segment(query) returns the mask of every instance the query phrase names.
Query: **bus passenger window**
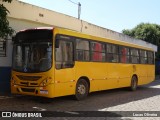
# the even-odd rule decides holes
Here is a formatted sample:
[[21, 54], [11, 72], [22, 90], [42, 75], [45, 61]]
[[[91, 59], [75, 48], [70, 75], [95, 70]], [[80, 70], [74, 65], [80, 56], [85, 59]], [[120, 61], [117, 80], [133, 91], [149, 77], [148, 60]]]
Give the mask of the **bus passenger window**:
[[154, 56], [153, 52], [148, 51], [148, 64], [154, 64]]
[[140, 63], [143, 64], [147, 64], [148, 62], [147, 53], [148, 52], [144, 50], [140, 50]]
[[105, 52], [105, 44], [100, 43], [96, 42], [91, 42], [91, 49], [92, 53], [91, 60], [94, 61], [105, 61], [105, 55], [106, 57]]
[[56, 67], [57, 69], [68, 68], [73, 67], [73, 43], [69, 41], [59, 40], [59, 45], [56, 49], [55, 47], [56, 57]]
[[119, 46], [121, 47], [119, 47], [120, 61], [122, 63], [129, 63], [129, 48]]
[[90, 59], [89, 54], [89, 41], [84, 40], [82, 39], [78, 39], [77, 37], [76, 42], [76, 60], [81, 61], [89, 61], [89, 57]]
[[118, 46], [110, 44], [107, 44], [106, 51], [107, 49], [107, 57], [106, 55], [107, 59], [107, 62], [119, 62], [118, 48]]
[[139, 59], [140, 61], [139, 50], [134, 48], [133, 49], [132, 47], [130, 51], [131, 57], [131, 63], [135, 63], [135, 64], [140, 62]]

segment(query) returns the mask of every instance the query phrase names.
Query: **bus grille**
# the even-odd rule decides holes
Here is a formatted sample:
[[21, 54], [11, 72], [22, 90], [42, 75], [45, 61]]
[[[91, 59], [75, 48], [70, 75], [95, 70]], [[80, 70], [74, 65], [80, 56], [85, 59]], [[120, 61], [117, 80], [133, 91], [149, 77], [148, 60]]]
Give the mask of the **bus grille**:
[[20, 89], [24, 92], [35, 92], [35, 89], [27, 88], [22, 88]]
[[38, 86], [38, 83], [34, 83], [24, 82], [20, 82], [20, 84], [26, 86], [31, 86], [29, 85], [34, 86]]
[[29, 76], [17, 75], [17, 77], [21, 80], [34, 81], [36, 81], [40, 79], [41, 78], [43, 77], [41, 76]]

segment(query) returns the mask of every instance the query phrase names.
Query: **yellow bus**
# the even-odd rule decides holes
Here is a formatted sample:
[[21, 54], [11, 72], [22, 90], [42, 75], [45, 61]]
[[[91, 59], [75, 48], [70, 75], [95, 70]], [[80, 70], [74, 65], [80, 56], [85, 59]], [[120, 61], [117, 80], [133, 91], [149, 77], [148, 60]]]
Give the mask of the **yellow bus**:
[[71, 95], [75, 95], [76, 99], [80, 100], [86, 98], [89, 93], [91, 92], [124, 87], [129, 87], [132, 91], [136, 90], [137, 86], [140, 85], [147, 84], [153, 81], [155, 77], [154, 52], [153, 49], [125, 42], [103, 38], [93, 36], [70, 30], [59, 28], [36, 28], [34, 29], [28, 29], [18, 32], [13, 39], [13, 63], [12, 68], [11, 89], [11, 93], [16, 94], [39, 96], [51, 98], [62, 96]]

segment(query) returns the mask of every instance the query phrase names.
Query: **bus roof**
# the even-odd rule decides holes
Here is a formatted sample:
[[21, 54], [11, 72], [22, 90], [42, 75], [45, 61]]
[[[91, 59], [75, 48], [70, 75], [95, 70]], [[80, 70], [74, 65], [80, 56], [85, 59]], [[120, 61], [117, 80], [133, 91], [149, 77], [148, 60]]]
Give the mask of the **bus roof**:
[[[124, 41], [116, 39], [113, 39], [101, 37], [97, 36], [99, 37], [93, 35], [82, 33], [78, 31], [73, 30], [65, 28], [55, 27], [36, 27], [38, 28], [25, 29], [18, 32], [20, 32], [34, 30], [38, 29], [37, 30], [41, 29], [46, 30], [50, 30], [57, 29], [55, 30], [59, 32], [57, 33], [62, 33], [68, 35], [80, 37], [88, 39], [91, 39], [103, 42], [106, 42], [116, 44], [127, 46], [139, 48], [141, 48], [154, 51], [157, 52], [157, 46], [152, 44], [139, 39], [133, 39], [133, 41], [126, 41], [126, 40]], [[144, 41], [145, 45], [144, 44], [139, 44], [139, 42], [140, 40], [143, 43]], [[135, 41], [135, 40], [139, 40], [139, 41]], [[128, 38], [130, 38], [129, 36]]]
[[[91, 39], [97, 41], [106, 42], [114, 44], [117, 44], [125, 46], [134, 47], [143, 49], [155, 51], [155, 52], [158, 50], [154, 50], [158, 48], [153, 48], [149, 46], [145, 46], [137, 44], [130, 42], [123, 41], [119, 40], [111, 39], [102, 37], [98, 37], [96, 36], [90, 35], [75, 31], [61, 28], [55, 28], [58, 33], [60, 34], [64, 33], [62, 34], [68, 35], [80, 37], [86, 39]], [[147, 43], [150, 44], [152, 43]]]

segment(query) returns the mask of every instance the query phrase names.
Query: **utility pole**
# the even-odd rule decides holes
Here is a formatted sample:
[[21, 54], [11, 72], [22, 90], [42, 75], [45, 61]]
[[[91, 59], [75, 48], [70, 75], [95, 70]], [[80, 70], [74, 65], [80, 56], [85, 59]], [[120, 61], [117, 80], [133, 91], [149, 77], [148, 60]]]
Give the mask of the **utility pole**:
[[78, 6], [78, 19], [80, 19], [81, 11], [81, 5], [79, 1]]

